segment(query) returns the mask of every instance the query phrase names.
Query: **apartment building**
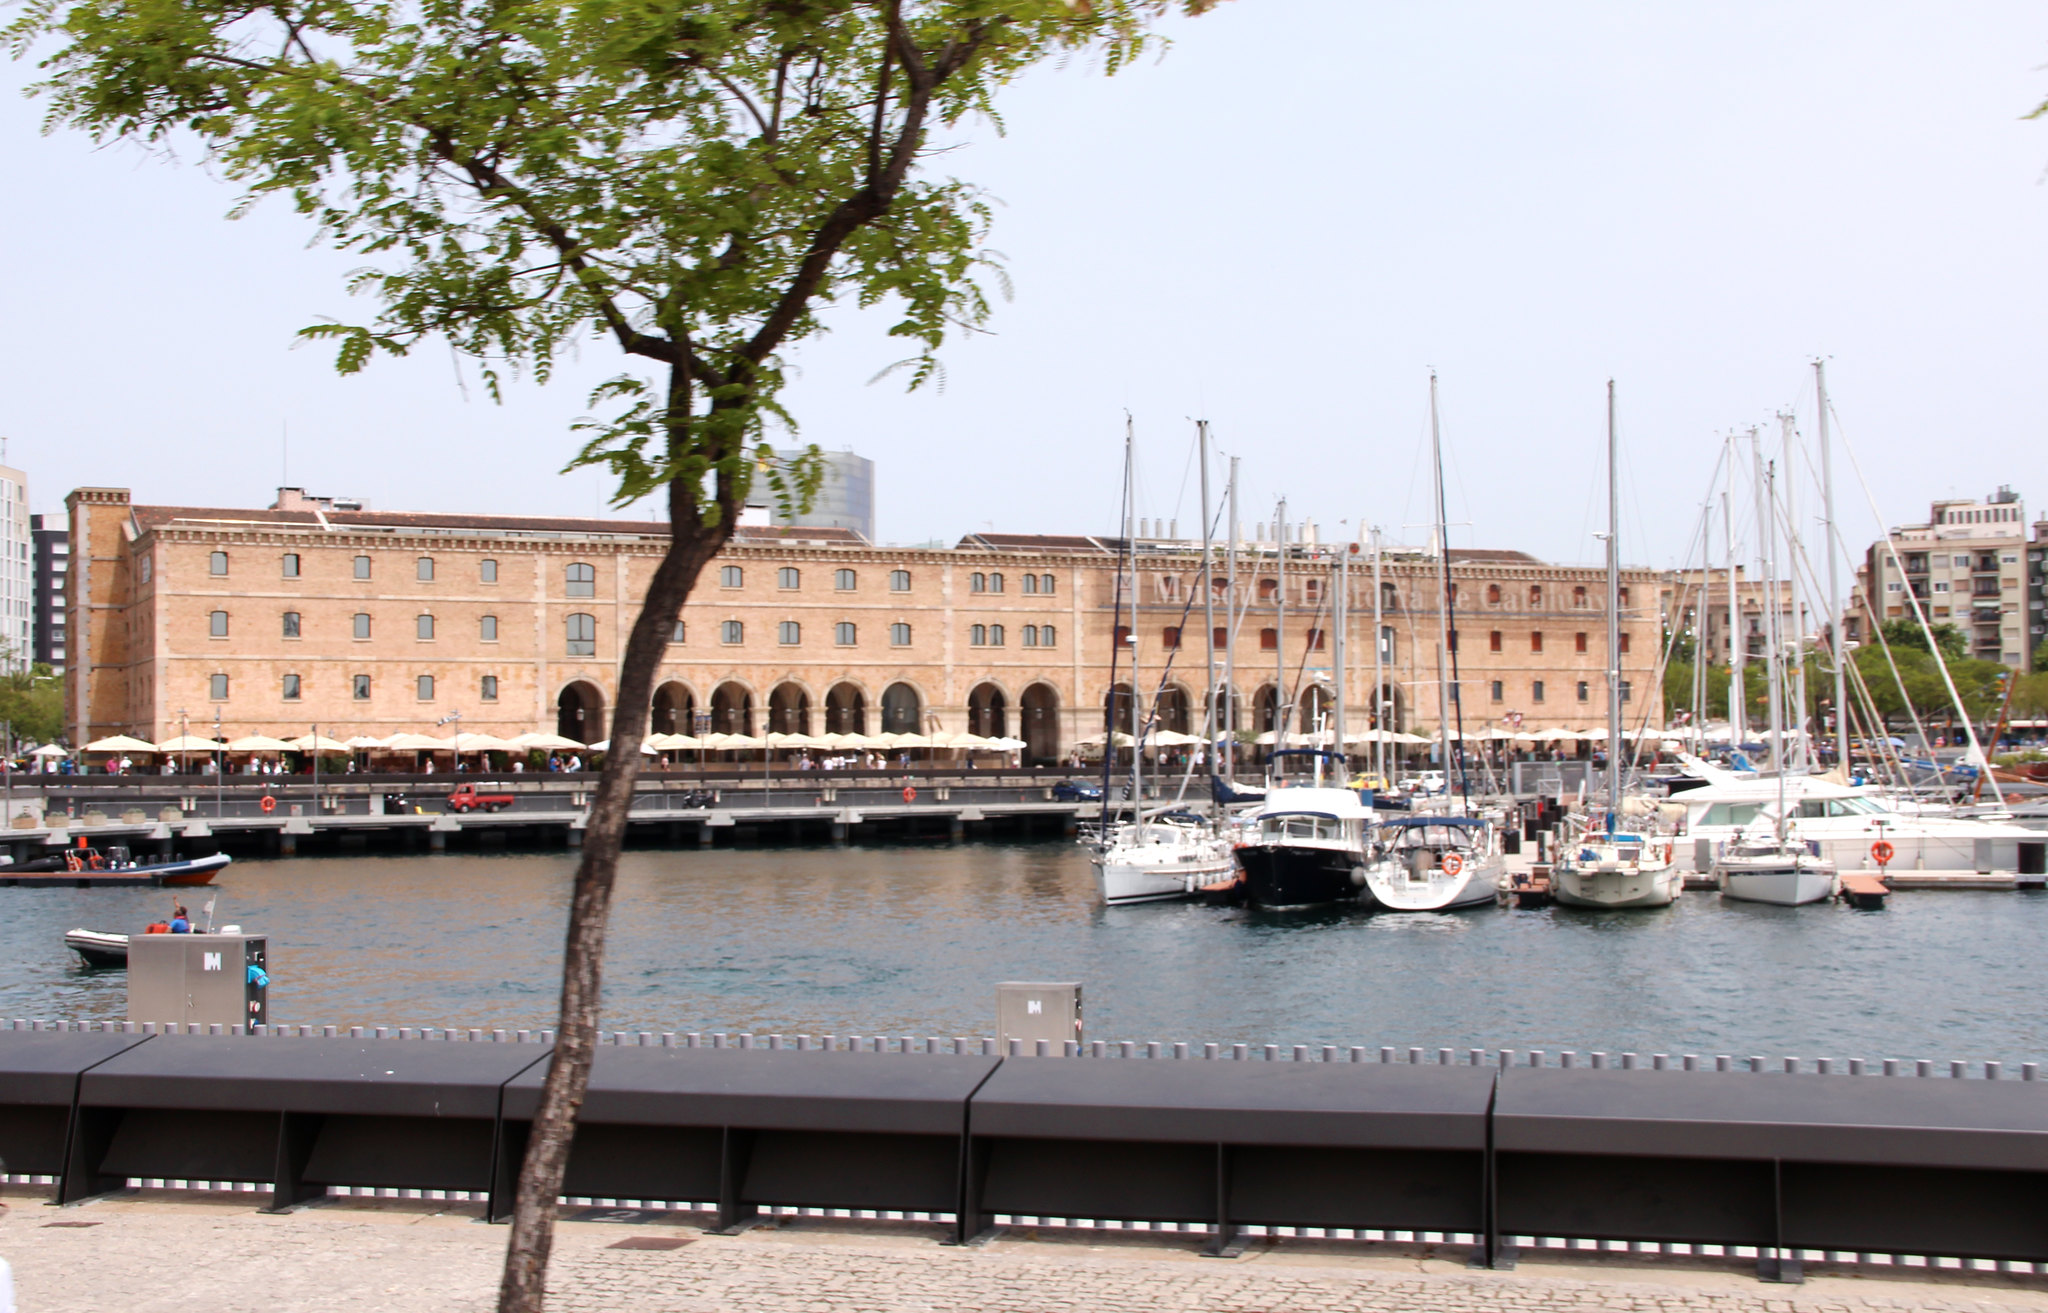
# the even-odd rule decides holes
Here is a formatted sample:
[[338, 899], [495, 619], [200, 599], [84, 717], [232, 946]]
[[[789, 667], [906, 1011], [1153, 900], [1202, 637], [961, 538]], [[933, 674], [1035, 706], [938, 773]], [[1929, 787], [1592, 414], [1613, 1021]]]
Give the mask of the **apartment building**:
[[2026, 669], [2041, 622], [2029, 613], [2027, 522], [2022, 498], [2008, 486], [1981, 500], [1948, 499], [1934, 502], [1924, 523], [1895, 527], [1886, 542], [1873, 544], [1857, 577], [1863, 607], [1885, 621], [1911, 617], [1913, 610], [1907, 595], [1917, 600], [1930, 624], [1952, 624], [1965, 635], [1969, 656]]

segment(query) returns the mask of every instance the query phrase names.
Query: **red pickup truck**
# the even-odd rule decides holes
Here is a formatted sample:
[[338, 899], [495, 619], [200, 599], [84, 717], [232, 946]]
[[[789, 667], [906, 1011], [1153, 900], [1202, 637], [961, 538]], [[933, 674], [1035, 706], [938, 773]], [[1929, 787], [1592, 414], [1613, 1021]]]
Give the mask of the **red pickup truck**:
[[[465, 813], [474, 810], [496, 812], [510, 806], [515, 801], [514, 796], [508, 793], [485, 793], [476, 784], [464, 783], [449, 794], [446, 800], [447, 809], [452, 812]], [[486, 785], [482, 789], [487, 789], [492, 786]]]

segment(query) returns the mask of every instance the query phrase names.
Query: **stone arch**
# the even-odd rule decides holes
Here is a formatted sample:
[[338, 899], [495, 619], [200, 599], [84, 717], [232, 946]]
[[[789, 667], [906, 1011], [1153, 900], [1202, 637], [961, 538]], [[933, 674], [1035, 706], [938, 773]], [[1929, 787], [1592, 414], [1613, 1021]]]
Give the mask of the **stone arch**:
[[[1393, 732], [1403, 732], [1405, 728], [1405, 703], [1401, 688], [1396, 683], [1388, 682], [1381, 686], [1381, 706], [1369, 708], [1370, 724], [1376, 728], [1383, 728]], [[1383, 710], [1385, 723], [1381, 724]]]
[[590, 681], [576, 680], [565, 686], [558, 695], [557, 706], [558, 715], [556, 731], [559, 735], [585, 743], [601, 742], [606, 736], [604, 694]]
[[1264, 684], [1255, 691], [1252, 701], [1252, 733], [1261, 734], [1273, 731], [1277, 726], [1279, 696], [1276, 685]]
[[1118, 733], [1127, 734], [1133, 733], [1133, 691], [1129, 683], [1117, 682], [1106, 691], [1103, 704], [1106, 724]]
[[650, 715], [650, 732], [664, 734], [694, 734], [695, 697], [691, 690], [679, 681], [670, 680], [657, 688], [652, 701]]
[[969, 733], [990, 738], [1007, 737], [1007, 720], [1008, 700], [1000, 687], [989, 681], [975, 686], [970, 692], [967, 704]]
[[736, 681], [726, 681], [713, 690], [710, 705], [711, 732], [721, 733], [752, 734], [754, 705], [752, 691]]
[[917, 690], [907, 682], [890, 683], [884, 690], [880, 700], [881, 723], [879, 732], [888, 733], [916, 734], [922, 732], [923, 702]]
[[824, 732], [830, 734], [867, 734], [867, 704], [864, 692], [857, 686], [849, 682], [842, 682], [831, 687], [827, 692], [824, 705]]
[[767, 733], [809, 734], [811, 702], [808, 692], [796, 682], [786, 681], [774, 687], [769, 696]]
[[1244, 709], [1242, 697], [1220, 682], [1206, 700], [1204, 709], [1208, 722], [1218, 735], [1233, 733], [1241, 728]]
[[1153, 723], [1159, 729], [1185, 734], [1190, 732], [1190, 696], [1184, 688], [1176, 683], [1161, 689], [1155, 697], [1153, 712]]
[[1317, 683], [1303, 690], [1294, 719], [1301, 732], [1314, 733], [1319, 727], [1319, 721], [1324, 721], [1334, 717], [1334, 690], [1329, 686]]
[[1019, 702], [1019, 737], [1024, 739], [1023, 764], [1032, 765], [1056, 762], [1059, 754], [1059, 695], [1048, 683], [1033, 683], [1025, 689]]

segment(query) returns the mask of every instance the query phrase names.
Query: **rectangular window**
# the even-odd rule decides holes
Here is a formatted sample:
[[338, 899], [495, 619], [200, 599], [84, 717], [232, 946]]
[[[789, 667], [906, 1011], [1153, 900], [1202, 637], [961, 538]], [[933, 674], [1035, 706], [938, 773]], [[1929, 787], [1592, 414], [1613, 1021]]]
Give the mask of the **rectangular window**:
[[909, 592], [911, 588], [911, 574], [906, 570], [895, 570], [890, 573], [890, 591], [895, 592]]
[[1455, 654], [1458, 650], [1459, 632], [1453, 628], [1448, 631], [1448, 651]]
[[220, 701], [227, 700], [229, 693], [229, 677], [223, 673], [216, 673], [209, 676], [209, 693], [211, 700]]
[[209, 621], [210, 627], [210, 636], [216, 638], [226, 638], [229, 634], [229, 613], [224, 610], [216, 610], [210, 613]]
[[416, 698], [421, 701], [430, 701], [434, 699], [435, 693], [434, 677], [430, 675], [419, 675], [416, 681]]
[[684, 620], [678, 619], [674, 623], [669, 641], [672, 644], [683, 644], [686, 640], [686, 628]]
[[1325, 631], [1318, 628], [1312, 628], [1307, 631], [1306, 636], [1308, 651], [1321, 651], [1325, 649], [1326, 641]]
[[855, 570], [842, 568], [835, 571], [834, 579], [836, 591], [854, 591], [857, 583], [857, 576]]
[[1503, 651], [1503, 632], [1497, 631], [1489, 631], [1489, 651], [1496, 653]]
[[1631, 636], [1628, 632], [1624, 631], [1619, 634], [1619, 649], [1621, 653], [1626, 654], [1630, 652], [1631, 648]]
[[1539, 631], [1532, 631], [1530, 635], [1530, 649], [1532, 653], [1539, 653], [1543, 651], [1543, 634]]
[[800, 571], [794, 567], [783, 567], [778, 570], [778, 588], [784, 590], [797, 590], [800, 586]]
[[368, 640], [371, 636], [371, 616], [366, 613], [358, 613], [353, 616], [352, 627], [353, 637], [358, 640]]
[[721, 566], [720, 575], [720, 586], [727, 588], [738, 588], [743, 586], [744, 574], [742, 567], [734, 565]]
[[483, 675], [480, 680], [480, 700], [487, 702], [494, 702], [498, 700], [498, 677], [494, 675]]
[[1578, 681], [1576, 685], [1576, 701], [1583, 703], [1589, 701], [1589, 683], [1586, 681]]
[[433, 582], [434, 576], [434, 560], [430, 557], [421, 557], [417, 559], [416, 570], [416, 576], [419, 581]]
[[781, 621], [778, 626], [778, 641], [780, 645], [795, 645], [799, 643], [801, 638], [801, 631], [799, 622], [791, 621]]
[[498, 618], [493, 615], [485, 615], [480, 618], [480, 640], [484, 642], [498, 642], [499, 634]]
[[1178, 649], [1181, 645], [1181, 627], [1166, 627], [1163, 631], [1162, 640], [1163, 646], [1169, 650]]
[[416, 638], [421, 641], [431, 641], [434, 637], [434, 617], [429, 614], [421, 614], [416, 619]]
[[1532, 684], [1532, 702], [1540, 703], [1545, 700], [1545, 680], [1534, 680]]
[[296, 553], [285, 553], [281, 559], [281, 577], [291, 579], [300, 577], [300, 555]]
[[367, 674], [357, 674], [352, 677], [352, 695], [355, 700], [368, 700], [371, 695], [371, 677]]
[[1586, 632], [1581, 631], [1574, 634], [1575, 653], [1584, 653], [1588, 652], [1588, 636]]
[[301, 637], [301, 613], [289, 611], [282, 614], [282, 637], [288, 639], [297, 639]]
[[301, 700], [301, 677], [297, 674], [287, 674], [283, 676], [282, 695], [284, 700], [293, 701]]
[[835, 643], [841, 646], [855, 646], [857, 633], [855, 624], [851, 622], [839, 622], [834, 625]]
[[1278, 633], [1276, 628], [1261, 628], [1259, 637], [1260, 649], [1267, 651], [1276, 651], [1278, 647]]
[[1490, 700], [1497, 703], [1504, 700], [1504, 681], [1495, 680], [1490, 683]]
[[498, 583], [498, 562], [494, 559], [487, 559], [480, 560], [480, 582], [487, 583]]
[[222, 578], [228, 574], [228, 554], [223, 551], [212, 551], [209, 556], [209, 575]]
[[1620, 698], [1623, 703], [1628, 703], [1632, 698], [1632, 686], [1630, 681], [1623, 680], [1620, 684]]
[[744, 623], [735, 619], [722, 622], [721, 633], [721, 642], [727, 645], [737, 645], [744, 642]]
[[1219, 649], [1228, 648], [1229, 636], [1229, 630], [1224, 627], [1217, 627], [1212, 632], [1212, 644]]
[[358, 580], [367, 580], [371, 578], [371, 557], [367, 555], [359, 555], [354, 558], [353, 565], [353, 577]]
[[908, 647], [911, 643], [911, 627], [908, 623], [899, 622], [891, 624], [889, 630], [891, 647]]

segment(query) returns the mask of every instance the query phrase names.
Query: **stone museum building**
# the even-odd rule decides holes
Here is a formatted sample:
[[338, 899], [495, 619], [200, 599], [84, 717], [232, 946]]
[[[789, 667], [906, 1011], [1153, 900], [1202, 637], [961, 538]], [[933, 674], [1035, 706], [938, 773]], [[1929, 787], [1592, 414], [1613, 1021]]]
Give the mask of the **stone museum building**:
[[[126, 489], [82, 488], [69, 495], [67, 738], [74, 745], [121, 732], [157, 742], [180, 735], [333, 736], [553, 731], [585, 743], [607, 738], [623, 645], [668, 533], [663, 522], [372, 511], [286, 488], [266, 510], [135, 505]], [[1200, 734], [1206, 705], [1201, 545], [1163, 538], [1138, 543], [1134, 634], [1118, 541], [1082, 536], [976, 534], [951, 547], [877, 547], [847, 527], [741, 525], [676, 619], [654, 698], [652, 728], [660, 732], [971, 732], [1024, 739], [1026, 763], [1056, 761], [1102, 730], [1113, 681], [1169, 729]], [[1605, 572], [1544, 564], [1516, 551], [1452, 552], [1460, 705], [1467, 732], [1505, 726], [1591, 728], [1605, 724]], [[1211, 582], [1217, 643], [1233, 652], [1235, 728], [1271, 730], [1277, 702], [1295, 709], [1294, 727], [1313, 727], [1334, 694], [1338, 546], [1290, 545], [1283, 572], [1273, 544], [1240, 543], [1233, 593], [1218, 549]], [[1388, 728], [1430, 734], [1439, 718], [1438, 588], [1435, 558], [1408, 551], [1381, 562], [1381, 661]], [[1630, 723], [1662, 724], [1655, 677], [1660, 631], [1658, 576], [1631, 570], [1624, 576], [1622, 673]], [[1350, 548], [1345, 699], [1353, 731], [1371, 724], [1374, 653], [1370, 557]]]

